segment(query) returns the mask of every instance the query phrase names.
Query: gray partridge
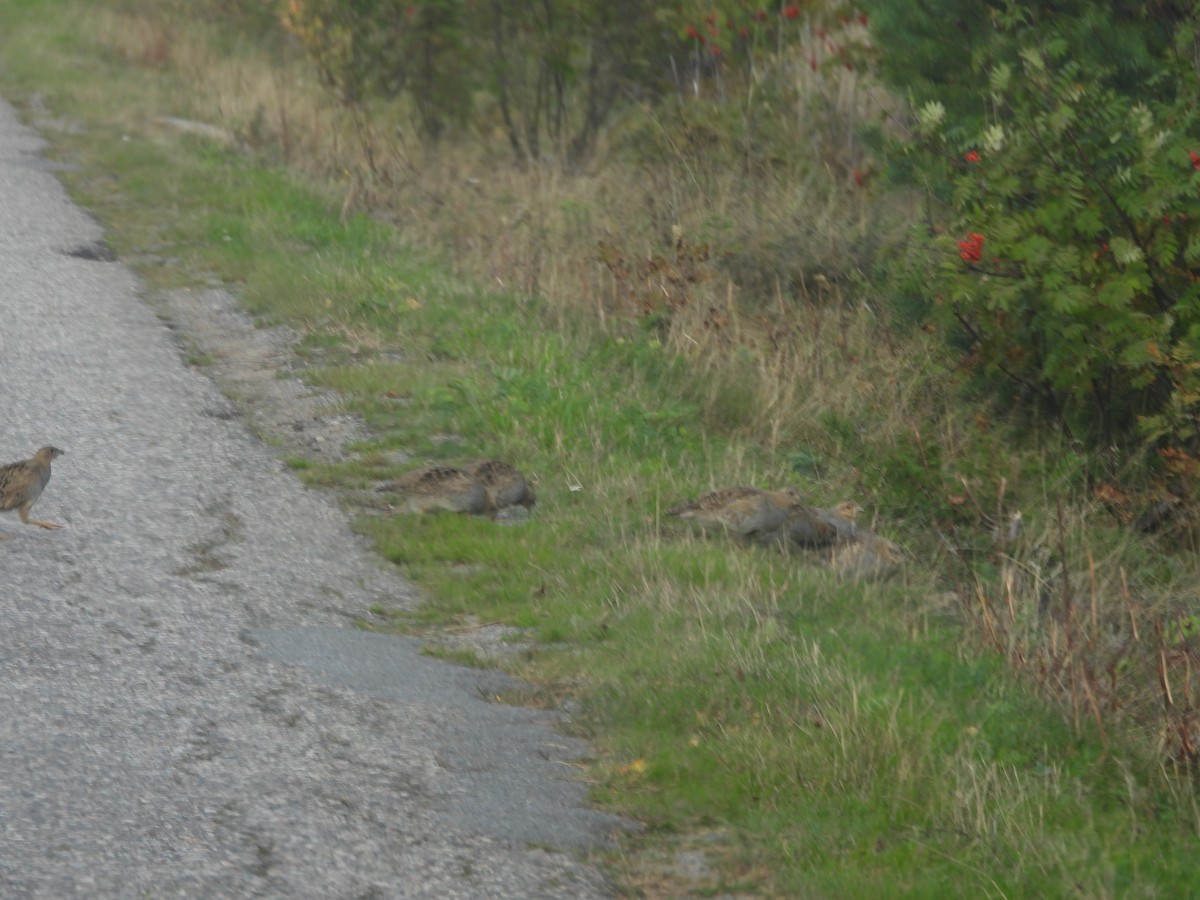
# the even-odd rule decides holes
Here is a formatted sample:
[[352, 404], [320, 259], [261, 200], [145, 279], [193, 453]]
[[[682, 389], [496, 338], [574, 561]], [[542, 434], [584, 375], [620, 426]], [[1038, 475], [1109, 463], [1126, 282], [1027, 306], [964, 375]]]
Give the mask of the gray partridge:
[[804, 504], [795, 504], [791, 510], [786, 528], [788, 536], [797, 544], [808, 547], [823, 547], [853, 539], [857, 532], [855, 521], [858, 511], [858, 506], [854, 501], [845, 500], [828, 509], [811, 507]]
[[430, 466], [406, 473], [378, 490], [393, 492], [403, 497], [405, 511], [413, 513], [422, 513], [440, 510], [478, 514], [489, 512], [490, 506], [487, 491], [478, 478], [461, 468], [442, 466]]
[[833, 552], [830, 563], [833, 570], [843, 577], [873, 580], [881, 580], [898, 573], [904, 559], [903, 551], [894, 542], [870, 532], [858, 532], [855, 539], [836, 548]]
[[747, 485], [718, 490], [679, 505], [667, 511], [667, 515], [691, 521], [699, 525], [705, 532], [730, 534], [747, 540], [764, 543], [780, 539], [780, 528], [788, 521], [790, 508], [797, 504], [803, 504], [803, 497], [793, 488], [786, 488], [776, 491], [765, 491]]
[[473, 462], [464, 467], [464, 471], [478, 480], [486, 491], [490, 510], [496, 511], [515, 506], [522, 506], [528, 509], [535, 505], [536, 497], [524, 476], [513, 466], [503, 461], [492, 459], [486, 459]]
[[[51, 462], [65, 452], [49, 445], [38, 450], [32, 458], [0, 467], [0, 511], [17, 510], [22, 523], [52, 530], [62, 528], [57, 524], [29, 518], [30, 510], [42, 493], [51, 476]], [[7, 539], [1, 535], [0, 539]]]

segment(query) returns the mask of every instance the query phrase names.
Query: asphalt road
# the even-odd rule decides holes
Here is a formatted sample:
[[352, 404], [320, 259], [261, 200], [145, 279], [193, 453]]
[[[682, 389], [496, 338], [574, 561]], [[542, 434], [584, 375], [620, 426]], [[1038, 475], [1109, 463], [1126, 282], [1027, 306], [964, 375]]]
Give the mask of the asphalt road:
[[0, 101], [0, 463], [27, 457], [44, 443], [65, 449], [34, 515], [66, 526], [55, 533], [21, 525], [14, 514], [1, 516], [0, 613], [0, 898], [315, 897], [587, 897], [611, 895], [610, 885], [579, 854], [608, 835], [615, 821], [587, 810], [571, 759], [585, 749], [558, 733], [544, 714], [486, 702], [504, 678], [423, 658], [410, 641], [356, 631], [351, 620], [374, 602], [412, 603], [412, 588], [376, 563], [332, 502], [304, 488], [250, 432], [212, 383], [186, 365], [168, 329], [139, 297], [139, 282], [123, 265], [85, 251], [102, 237], [99, 225], [71, 203], [39, 152], [39, 139]]

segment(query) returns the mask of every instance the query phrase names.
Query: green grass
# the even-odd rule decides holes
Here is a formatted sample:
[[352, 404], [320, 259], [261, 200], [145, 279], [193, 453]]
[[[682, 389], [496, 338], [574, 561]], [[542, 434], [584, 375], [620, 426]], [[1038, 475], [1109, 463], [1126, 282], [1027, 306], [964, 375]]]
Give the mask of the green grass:
[[[52, 154], [79, 166], [65, 176], [76, 198], [100, 216], [118, 253], [139, 259], [152, 287], [191, 284], [213, 275], [233, 286], [251, 311], [302, 330], [313, 381], [337, 389], [368, 423], [372, 436], [343, 464], [291, 459], [297, 474], [315, 486], [365, 490], [405, 469], [388, 461], [400, 449], [419, 461], [452, 461], [490, 454], [512, 460], [534, 478], [539, 501], [530, 521], [506, 527], [473, 517], [361, 515], [357, 527], [423, 588], [428, 603], [413, 614], [395, 615], [398, 630], [425, 630], [474, 618], [519, 626], [527, 638], [507, 665], [554, 696], [577, 701], [577, 725], [595, 742], [594, 799], [647, 824], [611, 862], [631, 886], [666, 895], [689, 889], [656, 872], [648, 861], [679, 846], [701, 846], [717, 867], [700, 892], [744, 891], [785, 896], [1183, 896], [1193, 893], [1197, 814], [1191, 786], [1119, 734], [1106, 751], [1087, 719], [1078, 724], [1035, 695], [930, 599], [944, 587], [917, 565], [900, 581], [879, 585], [845, 584], [799, 557], [700, 538], [661, 515], [673, 502], [723, 482], [793, 483], [828, 502], [853, 489], [804, 448], [773, 454], [745, 436], [747, 394], [671, 353], [650, 330], [601, 335], [552, 313], [535, 298], [488, 290], [449, 275], [436, 256], [404, 246], [384, 223], [341, 211], [335, 186], [261, 164], [242, 153], [152, 126], [153, 116], [188, 107], [188, 83], [168, 69], [138, 67], [90, 37], [91, 7], [47, 0], [11, 5], [0, 41], [0, 86], [20, 104], [39, 90], [51, 111], [82, 123], [84, 132], [48, 131]], [[930, 477], [937, 440], [917, 437], [863, 468], [862, 480], [916, 511], [941, 482]], [[863, 425], [832, 414], [814, 426], [851, 457]]]

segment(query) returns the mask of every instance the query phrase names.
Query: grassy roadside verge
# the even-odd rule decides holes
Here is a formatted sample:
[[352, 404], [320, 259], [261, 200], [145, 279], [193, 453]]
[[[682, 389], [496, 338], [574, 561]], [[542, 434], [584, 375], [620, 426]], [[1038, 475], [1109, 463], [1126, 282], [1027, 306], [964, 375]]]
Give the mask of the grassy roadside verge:
[[[140, 64], [115, 51], [109, 14], [88, 5], [42, 2], [16, 5], [0, 38], [0, 86], [43, 129], [77, 199], [101, 217], [120, 256], [136, 261], [150, 287], [186, 285], [212, 275], [233, 286], [253, 313], [298, 327], [324, 360], [311, 374], [364, 414], [374, 434], [347, 463], [333, 466], [297, 459], [293, 465], [311, 483], [354, 490], [398, 472], [392, 454], [400, 450], [419, 462], [501, 455], [537, 476], [540, 503], [531, 522], [511, 529], [474, 519], [361, 517], [381, 551], [426, 588], [431, 601], [412, 625], [452, 626], [471, 617], [521, 626], [529, 636], [506, 665], [545, 688], [549, 703], [571, 696], [598, 751], [592, 771], [596, 800], [649, 825], [612, 863], [630, 887], [653, 894], [739, 892], [795, 896], [994, 894], [1182, 896], [1191, 890], [1196, 816], [1188, 785], [1116, 743], [1106, 751], [1086, 722], [1077, 730], [1011, 678], [998, 658], [979, 655], [936, 602], [934, 577], [916, 566], [903, 581], [882, 585], [845, 584], [795, 560], [695, 538], [660, 517], [665, 506], [719, 483], [796, 483], [819, 500], [834, 501], [856, 484], [835, 461], [821, 478], [798, 476], [787, 453], [741, 437], [738, 392], [673, 354], [650, 330], [601, 333], [576, 325], [533, 298], [493, 291], [448, 275], [439, 259], [403, 246], [387, 226], [341, 212], [337, 187], [258, 164], [235, 149], [160, 126], [158, 116], [191, 115], [187, 81], [168, 65]], [[689, 881], [669, 866], [678, 850], [701, 848], [710, 868]]]

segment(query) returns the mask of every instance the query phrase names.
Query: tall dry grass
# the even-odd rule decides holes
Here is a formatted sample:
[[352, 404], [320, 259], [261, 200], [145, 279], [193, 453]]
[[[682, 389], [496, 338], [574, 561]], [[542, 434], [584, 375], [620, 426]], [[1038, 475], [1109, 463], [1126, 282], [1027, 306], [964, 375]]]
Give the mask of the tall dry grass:
[[[618, 336], [647, 325], [709, 377], [700, 399], [715, 422], [728, 421], [774, 450], [807, 436], [822, 411], [860, 419], [864, 407], [885, 431], [942, 416], [930, 408], [929, 366], [935, 347], [919, 332], [901, 342], [889, 326], [890, 305], [867, 285], [864, 274], [889, 229], [909, 221], [903, 200], [855, 182], [871, 178], [872, 165], [858, 137], [859, 125], [892, 121], [896, 103], [859, 72], [809, 66], [824, 50], [815, 34], [772, 63], [771, 79], [784, 79], [791, 112], [776, 122], [761, 105], [761, 84], [718, 79], [684, 80], [674, 110], [630, 110], [616, 123], [586, 170], [568, 173], [552, 161], [532, 167], [514, 163], [499, 132], [489, 135], [486, 114], [471, 139], [421, 146], [402, 105], [346, 108], [318, 83], [309, 61], [285, 41], [272, 59], [214, 28], [181, 28], [151, 13], [96, 9], [95, 39], [127, 62], [164, 73], [162, 108], [136, 114], [196, 119], [228, 131], [249, 150], [283, 162], [338, 196], [345, 212], [365, 210], [394, 224], [410, 242], [439, 251], [465, 276], [541, 299], [557, 327], [594, 327]], [[750, 137], [727, 141], [708, 120], [718, 104]], [[784, 159], [745, 145], [758, 128], [766, 146], [792, 148]]]
[[[531, 167], [516, 164], [485, 108], [468, 138], [426, 146], [414, 139], [411, 114], [401, 103], [346, 107], [320, 85], [310, 62], [281, 35], [278, 54], [266, 59], [253, 43], [212, 27], [179, 27], [168, 15], [96, 8], [93, 39], [130, 64], [163, 72], [179, 89], [164, 88], [163, 108], [130, 114], [188, 116], [225, 129], [254, 151], [283, 160], [321, 182], [331, 178], [348, 209], [365, 209], [392, 220], [413, 242], [444, 250], [463, 271], [579, 311], [610, 288], [598, 248], [612, 242], [635, 259], [672, 250], [674, 229], [711, 246], [723, 272], [731, 273], [739, 303], [772, 303], [780, 285], [790, 301], [806, 276], [851, 274], [881, 239], [878, 226], [897, 202], [856, 184], [872, 177], [872, 164], [857, 135], [862, 124], [893, 121], [898, 105], [860, 73], [839, 68], [812, 70], [807, 62], [821, 52], [814, 36], [772, 63], [769, 79], [788, 102], [785, 112], [765, 106], [752, 79], [736, 85], [709, 77], [701, 89], [684, 79], [675, 106], [658, 112], [633, 106], [614, 124], [586, 170], [568, 173], [552, 159]], [[731, 120], [740, 123], [736, 139], [721, 134]]]
[[[952, 546], [950, 555], [963, 577], [957, 591], [956, 612], [980, 646], [999, 655], [1059, 707], [1078, 735], [1094, 728], [1106, 750], [1132, 740], [1144, 754], [1182, 772], [1193, 772], [1200, 761], [1200, 622], [1190, 584], [1195, 562], [1117, 526], [1099, 504], [1070, 504], [1058, 500], [1051, 513], [1033, 527], [1015, 528], [1020, 521], [994, 514], [986, 517], [996, 525], [990, 547]], [[1002, 492], [988, 512], [1005, 510]], [[1146, 552], [1162, 552], [1157, 559], [1146, 559]]]

